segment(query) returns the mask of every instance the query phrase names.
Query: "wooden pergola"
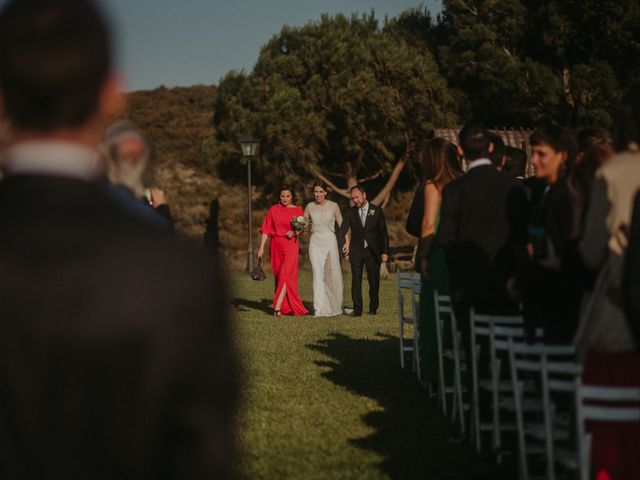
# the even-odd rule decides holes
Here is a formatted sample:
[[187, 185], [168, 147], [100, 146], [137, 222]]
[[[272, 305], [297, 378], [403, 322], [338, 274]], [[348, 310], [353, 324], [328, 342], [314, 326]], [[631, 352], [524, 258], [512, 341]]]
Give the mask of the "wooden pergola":
[[[530, 163], [531, 153], [531, 147], [529, 141], [530, 136], [534, 130], [510, 128], [512, 129], [507, 129], [503, 127], [502, 129], [490, 129], [491, 132], [500, 136], [506, 145], [521, 149], [525, 151], [527, 156], [527, 166], [526, 171], [528, 176], [532, 174], [532, 167]], [[434, 132], [435, 136], [444, 138], [456, 145], [458, 144], [460, 129], [435, 129]]]

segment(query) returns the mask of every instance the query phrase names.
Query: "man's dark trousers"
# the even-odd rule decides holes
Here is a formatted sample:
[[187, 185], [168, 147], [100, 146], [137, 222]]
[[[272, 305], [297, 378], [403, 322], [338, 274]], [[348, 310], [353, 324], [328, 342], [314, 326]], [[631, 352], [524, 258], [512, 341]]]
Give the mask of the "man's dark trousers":
[[367, 275], [369, 286], [370, 312], [374, 314], [377, 310], [379, 305], [380, 262], [378, 258], [369, 247], [363, 249], [363, 254], [350, 261], [352, 273], [352, 297], [354, 305], [354, 314], [358, 315], [362, 314], [363, 307], [362, 292], [363, 270], [366, 266]]

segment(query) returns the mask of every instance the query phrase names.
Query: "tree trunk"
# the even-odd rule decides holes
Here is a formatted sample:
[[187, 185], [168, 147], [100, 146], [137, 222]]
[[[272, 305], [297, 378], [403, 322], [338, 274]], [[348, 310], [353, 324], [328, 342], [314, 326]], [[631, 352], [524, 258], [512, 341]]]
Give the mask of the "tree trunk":
[[409, 156], [408, 149], [398, 161], [394, 167], [385, 185], [376, 196], [372, 201], [372, 203], [379, 205], [390, 195], [394, 187], [398, 180], [400, 175], [406, 164]]
[[564, 94], [564, 99], [567, 104], [572, 111], [575, 107], [575, 103], [573, 99], [573, 95], [571, 92], [571, 71], [566, 67], [562, 69], [562, 90]]

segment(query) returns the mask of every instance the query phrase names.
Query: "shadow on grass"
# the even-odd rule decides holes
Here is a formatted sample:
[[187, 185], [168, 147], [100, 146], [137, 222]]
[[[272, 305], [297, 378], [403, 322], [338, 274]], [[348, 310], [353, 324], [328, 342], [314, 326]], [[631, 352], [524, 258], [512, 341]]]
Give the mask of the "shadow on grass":
[[451, 431], [448, 423], [441, 414], [435, 400], [429, 400], [426, 391], [419, 385], [415, 376], [409, 369], [402, 371], [399, 366], [398, 349], [398, 338], [378, 333], [376, 339], [355, 339], [339, 333], [331, 333], [328, 337], [308, 346], [312, 350], [317, 351], [331, 358], [331, 361], [317, 361], [316, 365], [331, 369], [321, 375], [335, 384], [346, 388], [355, 394], [376, 400], [383, 410], [371, 412], [363, 416], [363, 421], [376, 431], [367, 437], [351, 439], [351, 443], [360, 448], [376, 452], [384, 458], [378, 468], [392, 479], [435, 478], [440, 479], [466, 479], [471, 477], [472, 453], [466, 445], [449, 443], [447, 439]]
[[237, 310], [241, 312], [246, 312], [252, 310], [256, 310], [265, 314], [272, 315], [271, 307], [272, 303], [272, 299], [264, 298], [257, 300], [253, 300], [241, 298], [233, 298], [230, 303]]
[[[247, 312], [253, 310], [258, 311], [267, 315], [273, 315], [273, 310], [272, 305], [273, 299], [263, 298], [259, 300], [260, 301], [241, 298], [233, 298], [230, 303], [238, 312]], [[313, 309], [313, 304], [309, 302], [303, 301], [304, 306], [312, 315]]]

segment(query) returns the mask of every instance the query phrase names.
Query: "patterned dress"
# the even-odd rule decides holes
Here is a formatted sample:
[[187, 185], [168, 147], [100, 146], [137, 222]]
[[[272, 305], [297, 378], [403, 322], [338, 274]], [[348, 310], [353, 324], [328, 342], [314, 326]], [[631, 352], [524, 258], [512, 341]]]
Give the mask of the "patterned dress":
[[314, 202], [307, 205], [304, 215], [312, 219], [312, 232], [309, 244], [309, 254], [313, 275], [313, 286], [314, 308], [315, 316], [330, 316], [342, 314], [343, 294], [343, 280], [340, 263], [340, 257], [335, 229], [335, 224], [342, 225], [342, 216], [337, 203], [327, 200], [322, 206]]

